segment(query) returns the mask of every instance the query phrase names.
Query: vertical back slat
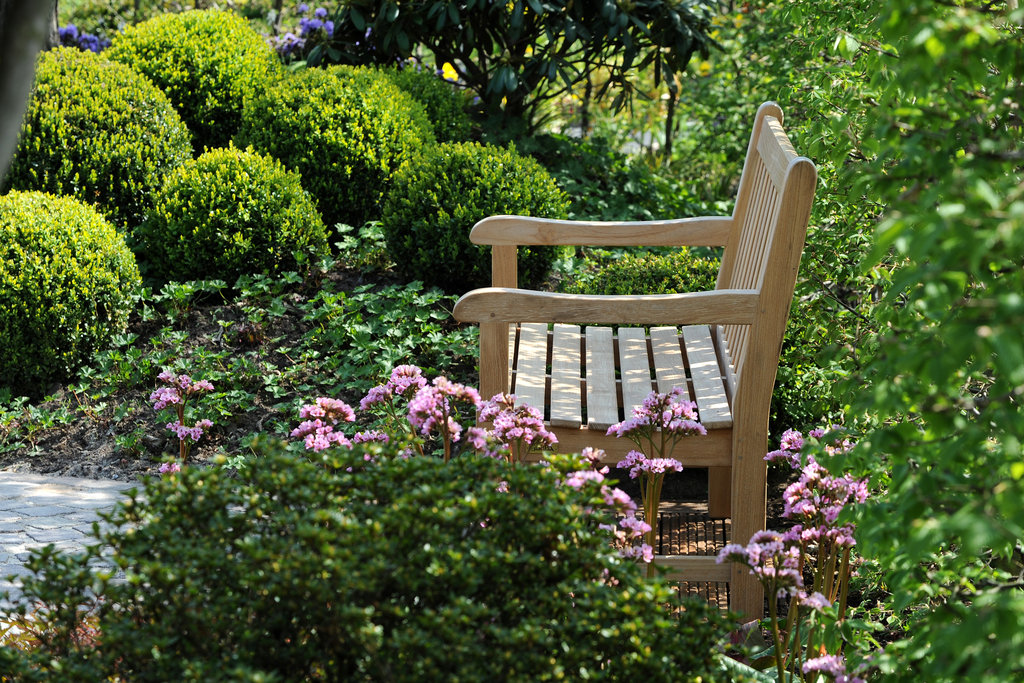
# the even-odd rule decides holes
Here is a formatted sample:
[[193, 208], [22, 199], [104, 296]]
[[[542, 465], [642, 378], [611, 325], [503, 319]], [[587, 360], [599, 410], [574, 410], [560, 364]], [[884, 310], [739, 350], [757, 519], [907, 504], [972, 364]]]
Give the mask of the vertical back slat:
[[548, 354], [548, 334], [547, 325], [543, 323], [522, 323], [518, 347], [515, 390], [518, 404], [528, 404], [543, 412], [545, 405], [545, 376]]
[[617, 396], [615, 378], [615, 364], [613, 348], [613, 337], [611, 328], [590, 326], [585, 330], [586, 346], [587, 414], [588, 428], [604, 430], [619, 421]]

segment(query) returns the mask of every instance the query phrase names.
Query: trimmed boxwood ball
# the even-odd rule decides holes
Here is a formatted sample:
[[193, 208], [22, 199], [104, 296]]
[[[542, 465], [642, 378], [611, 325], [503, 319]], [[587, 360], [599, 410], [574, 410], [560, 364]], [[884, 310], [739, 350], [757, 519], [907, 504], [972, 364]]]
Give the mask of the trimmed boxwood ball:
[[327, 252], [326, 231], [312, 199], [303, 189], [298, 175], [288, 171], [276, 160], [249, 150], [225, 148], [211, 150], [175, 170], [156, 194], [152, 214], [136, 232], [137, 252], [145, 259], [144, 268], [147, 276], [163, 280], [187, 280], [214, 277], [232, 282], [240, 275], [295, 270], [299, 264], [295, 254], [319, 255]]
[[471, 121], [464, 107], [464, 98], [448, 83], [434, 73], [410, 65], [401, 69], [387, 68], [383, 70], [396, 85], [424, 106], [438, 142], [459, 142], [468, 140], [471, 130]]
[[107, 53], [110, 59], [130, 66], [146, 76], [166, 94], [192, 133], [192, 144], [197, 155], [207, 148], [226, 146], [239, 127], [245, 100], [267, 85], [268, 79], [280, 77], [282, 69], [275, 52], [246, 20], [232, 12], [212, 10], [162, 14], [139, 24], [127, 27], [116, 37]]
[[4, 187], [75, 196], [94, 205], [119, 227], [130, 229], [139, 223], [150, 205], [150, 192], [161, 184], [166, 173], [192, 156], [188, 131], [166, 96], [145, 78], [127, 66], [107, 60], [104, 56], [74, 48], [56, 48], [40, 55], [34, 88], [23, 123], [19, 145]]
[[[427, 150], [401, 167], [385, 204], [382, 225], [390, 255], [402, 275], [456, 293], [491, 284], [490, 246], [472, 244], [469, 239], [470, 230], [476, 222], [491, 215], [504, 214], [564, 218], [568, 204], [566, 197], [549, 174], [533, 159], [521, 156], [513, 149], [469, 143], [448, 143]], [[536, 284], [546, 276], [557, 253], [554, 247], [519, 247], [519, 282], [525, 286]]]
[[105, 344], [113, 334], [125, 330], [132, 296], [141, 282], [133, 255], [113, 226], [93, 208], [71, 197], [57, 197], [41, 193], [14, 191], [0, 198], [0, 373], [0, 385], [21, 394], [39, 395], [49, 382], [67, 377], [88, 355]]
[[434, 142], [434, 136], [422, 105], [392, 83], [388, 77], [372, 69], [339, 66], [325, 69], [307, 69], [281, 80], [256, 95], [244, 111], [242, 125], [234, 142], [239, 146], [251, 146], [282, 161], [288, 168], [301, 173], [303, 185], [316, 199], [325, 223], [329, 226], [339, 223], [357, 226], [380, 217], [380, 200], [390, 185], [394, 173], [403, 161]]

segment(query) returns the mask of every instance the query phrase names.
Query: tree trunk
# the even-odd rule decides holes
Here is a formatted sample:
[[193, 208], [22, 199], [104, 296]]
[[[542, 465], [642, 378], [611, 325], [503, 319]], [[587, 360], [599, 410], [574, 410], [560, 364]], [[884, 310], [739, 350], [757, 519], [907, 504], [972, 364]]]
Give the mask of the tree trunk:
[[0, 100], [5, 104], [0, 111], [0, 179], [5, 175], [17, 144], [17, 140], [26, 103], [33, 83], [36, 58], [50, 36], [51, 25], [55, 25], [57, 1], [40, 2], [36, 0], [0, 0]]

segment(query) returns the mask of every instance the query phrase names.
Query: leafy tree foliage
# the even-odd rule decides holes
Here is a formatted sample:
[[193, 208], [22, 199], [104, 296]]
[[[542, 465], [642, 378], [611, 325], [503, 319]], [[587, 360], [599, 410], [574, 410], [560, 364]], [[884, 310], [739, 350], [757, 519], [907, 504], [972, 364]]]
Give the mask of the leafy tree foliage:
[[479, 97], [487, 117], [535, 122], [540, 103], [563, 94], [598, 69], [606, 69], [610, 84], [619, 90], [619, 101], [632, 96], [632, 79], [638, 70], [652, 66], [669, 82], [684, 70], [694, 52], [707, 56], [711, 42], [707, 35], [711, 19], [707, 6], [695, 0], [638, 0], [614, 3], [601, 0], [513, 0], [504, 3], [481, 0], [415, 2], [386, 0], [347, 0], [335, 16], [333, 39], [310, 54], [308, 62], [389, 63], [410, 57], [420, 47], [430, 50], [439, 69], [447, 62], [454, 68], [460, 80]]

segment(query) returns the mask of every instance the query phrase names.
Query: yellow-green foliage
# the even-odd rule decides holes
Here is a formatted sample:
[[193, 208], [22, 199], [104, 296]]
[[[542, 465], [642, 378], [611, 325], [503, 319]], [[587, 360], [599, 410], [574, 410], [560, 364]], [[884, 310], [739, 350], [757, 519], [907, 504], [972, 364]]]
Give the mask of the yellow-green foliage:
[[142, 23], [128, 27], [116, 37], [107, 53], [111, 59], [128, 65], [145, 75], [164, 91], [192, 133], [193, 147], [197, 154], [208, 148], [225, 146], [237, 130], [245, 100], [279, 74], [281, 66], [272, 48], [243, 18], [231, 12], [214, 10], [162, 14]]
[[[470, 230], [475, 222], [492, 215], [505, 214], [565, 218], [568, 203], [564, 194], [544, 168], [532, 158], [520, 156], [515, 150], [472, 143], [447, 143], [432, 147], [401, 167], [384, 208], [382, 224], [390, 255], [403, 275], [455, 293], [490, 284], [491, 265], [490, 247], [472, 244], [469, 239]], [[553, 247], [522, 247], [518, 250], [520, 282], [534, 285], [545, 277], [556, 255]]]
[[73, 196], [93, 204], [120, 227], [135, 227], [150, 205], [150, 192], [160, 185], [167, 172], [190, 157], [189, 133], [164, 93], [132, 69], [93, 53], [72, 48], [59, 48], [42, 53], [37, 65], [36, 80], [22, 128], [19, 146], [4, 186]]
[[125, 329], [130, 308], [130, 296], [140, 283], [134, 256], [114, 227], [94, 209], [70, 197], [56, 197], [39, 192], [12, 192], [0, 198], [0, 371], [0, 384], [19, 392], [36, 393], [48, 382], [66, 376], [91, 352], [105, 343], [111, 335]]
[[471, 123], [468, 113], [464, 110], [465, 98], [454, 87], [439, 76], [427, 70], [419, 70], [410, 65], [402, 69], [387, 68], [383, 70], [398, 87], [410, 95], [425, 108], [438, 142], [461, 142], [468, 140], [471, 130]]
[[435, 141], [432, 129], [422, 106], [390, 81], [388, 77], [370, 68], [333, 67], [326, 69], [309, 69], [279, 81], [254, 97], [243, 113], [242, 125], [234, 143], [240, 146], [251, 146], [280, 160], [290, 169], [300, 173], [304, 187], [313, 194], [326, 224], [344, 223], [357, 226], [380, 216], [380, 204], [400, 163]]
[[683, 292], [704, 291], [714, 289], [720, 264], [717, 258], [703, 258], [693, 255], [687, 248], [683, 247], [666, 254], [641, 254], [625, 253], [617, 257], [603, 258], [592, 261], [592, 268], [571, 274], [559, 289], [568, 293], [608, 295], [649, 294], [665, 294]]
[[280, 162], [252, 151], [225, 148], [211, 150], [175, 170], [155, 197], [153, 213], [136, 232], [139, 242], [138, 252], [147, 259], [147, 275], [170, 280], [188, 280], [214, 277], [233, 282], [239, 275], [294, 270], [299, 266], [294, 253], [323, 254], [327, 252], [327, 240], [323, 223], [309, 194], [302, 189], [298, 175], [284, 169]]

